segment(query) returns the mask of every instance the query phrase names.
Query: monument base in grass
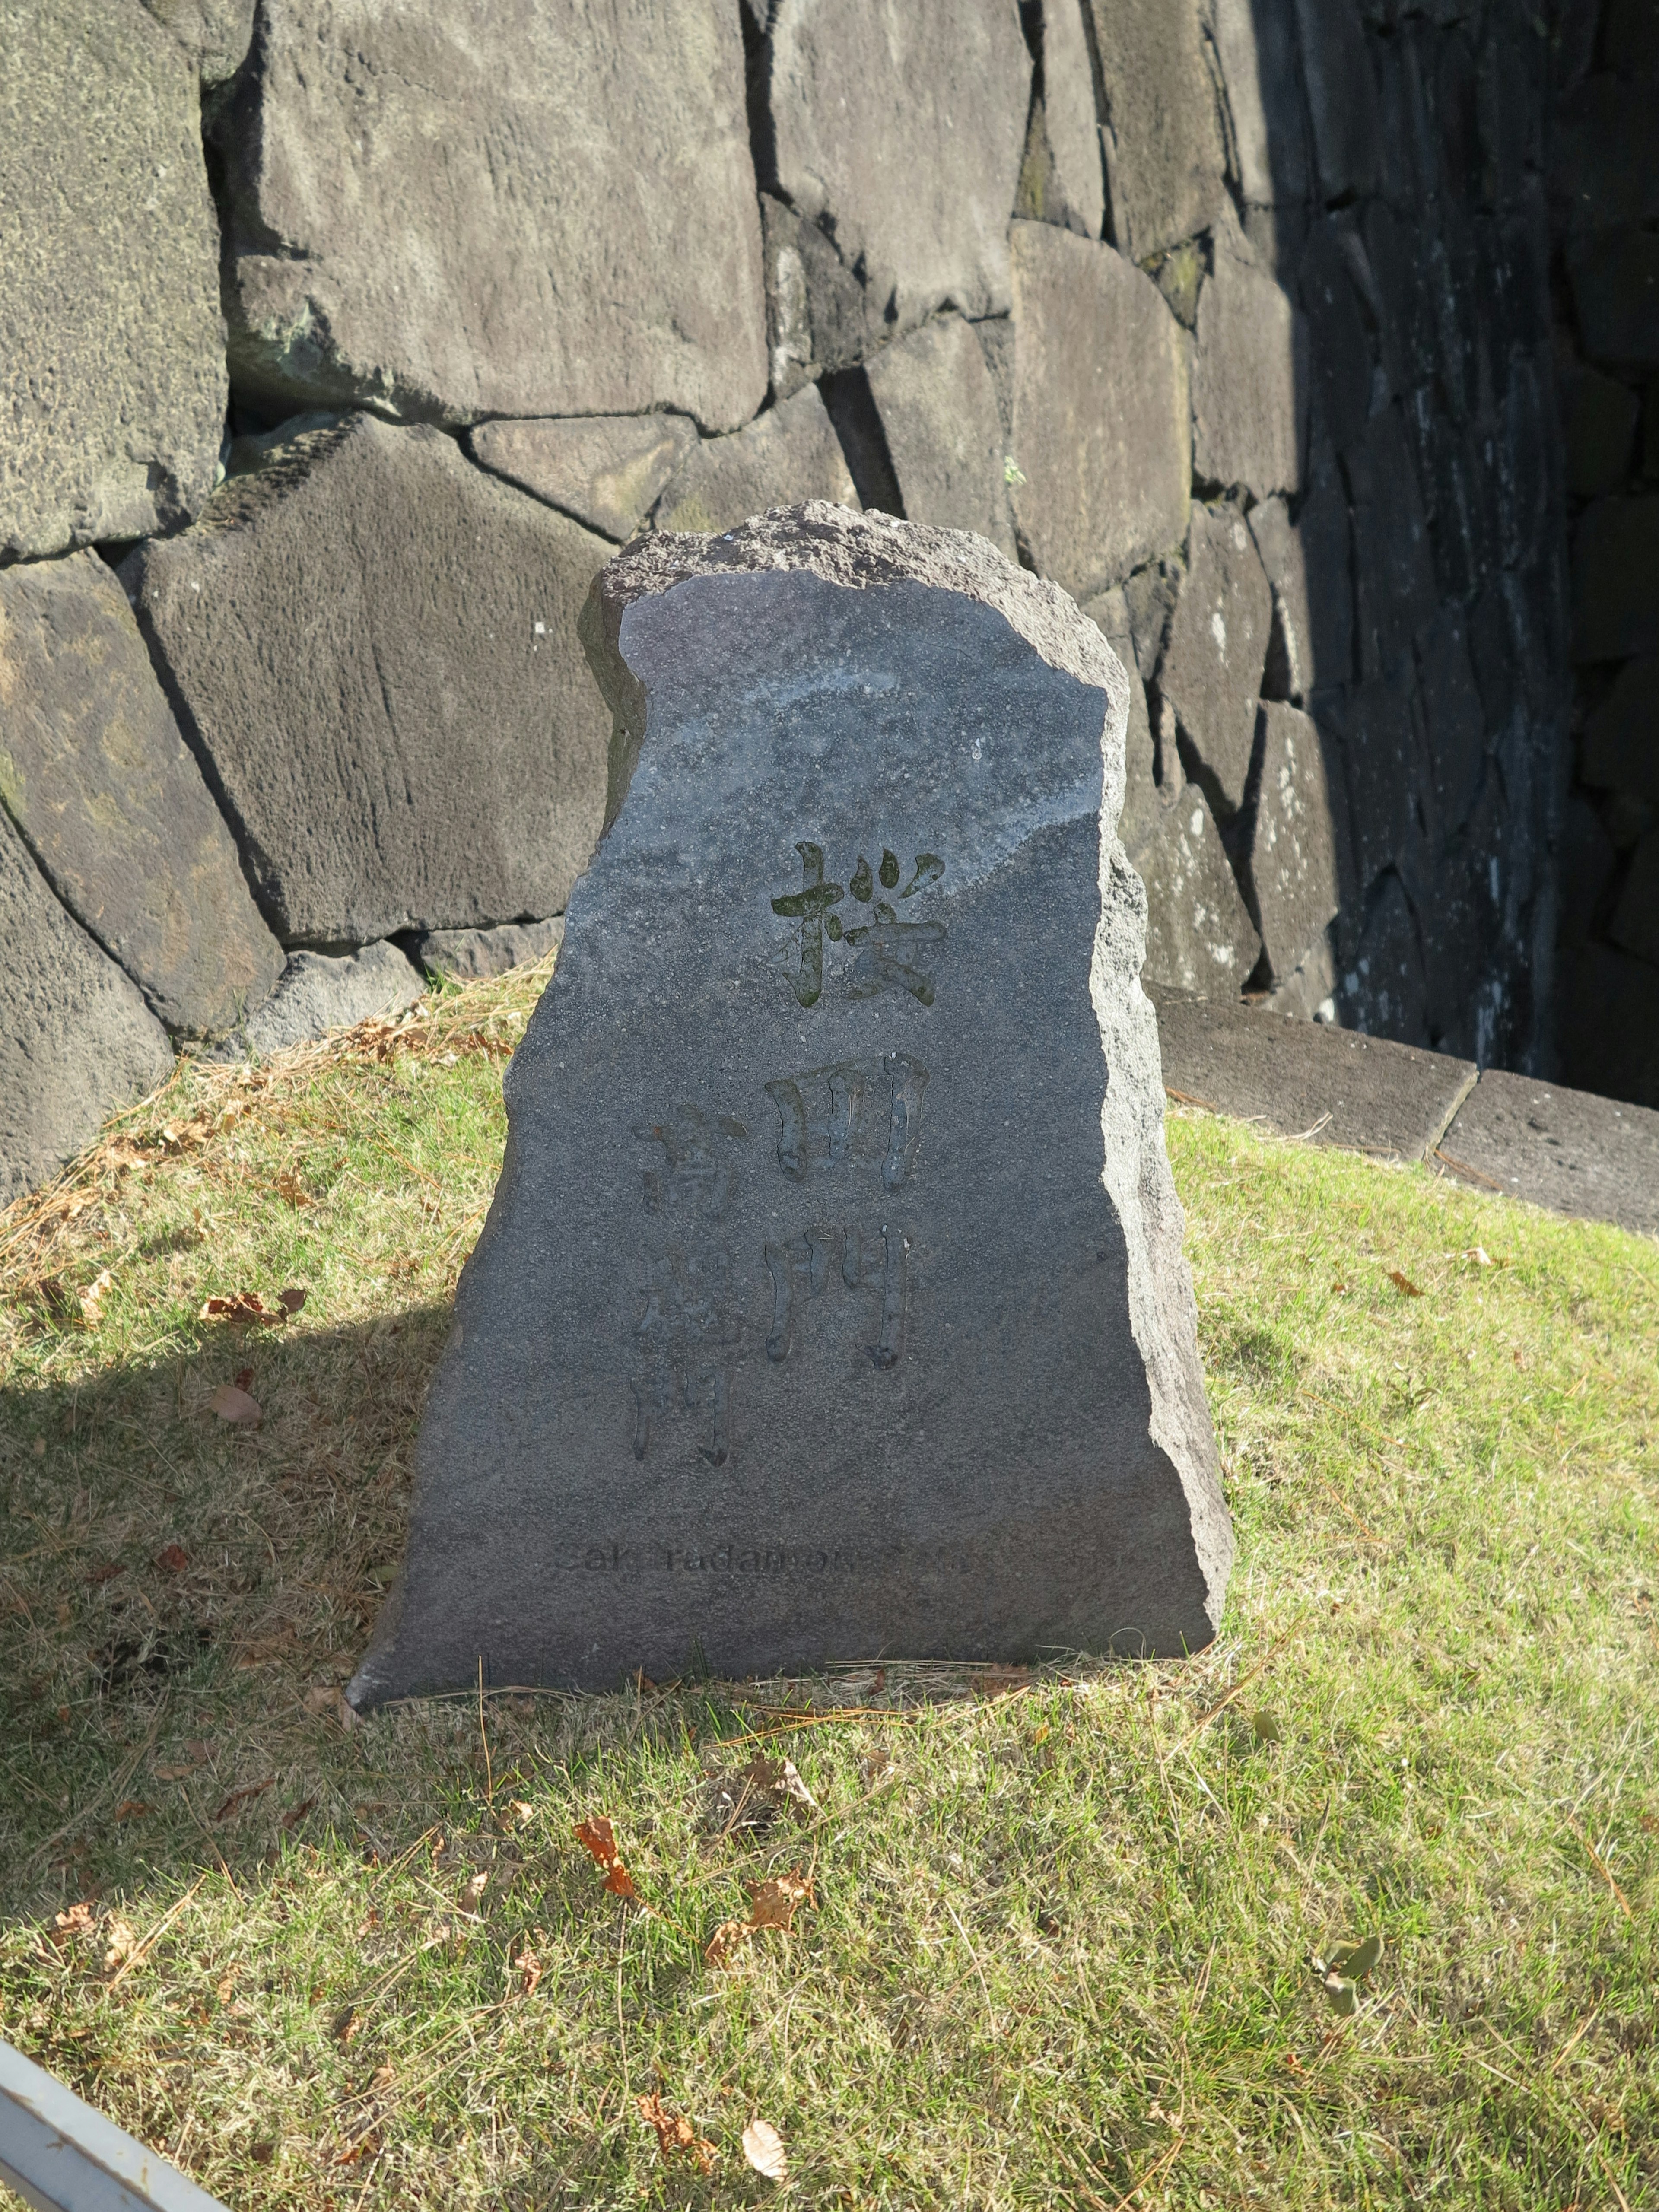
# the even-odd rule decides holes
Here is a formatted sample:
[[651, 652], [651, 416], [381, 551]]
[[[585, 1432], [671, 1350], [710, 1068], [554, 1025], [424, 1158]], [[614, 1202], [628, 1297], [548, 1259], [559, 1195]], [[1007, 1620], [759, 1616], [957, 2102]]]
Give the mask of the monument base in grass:
[[1164, 1139], [1157, 1028], [1139, 985], [1146, 898], [1117, 842], [1127, 682], [1103, 637], [1059, 590], [1008, 564], [985, 540], [814, 504], [762, 517], [720, 538], [659, 535], [618, 557], [599, 579], [585, 618], [589, 651], [615, 709], [608, 831], [571, 898], [559, 966], [507, 1074], [507, 1157], [424, 1416], [407, 1566], [349, 1692], [362, 1705], [483, 1681], [606, 1687], [632, 1673], [750, 1674], [877, 1655], [1020, 1660], [1073, 1650], [1176, 1655], [1211, 1640], [1231, 1556]]

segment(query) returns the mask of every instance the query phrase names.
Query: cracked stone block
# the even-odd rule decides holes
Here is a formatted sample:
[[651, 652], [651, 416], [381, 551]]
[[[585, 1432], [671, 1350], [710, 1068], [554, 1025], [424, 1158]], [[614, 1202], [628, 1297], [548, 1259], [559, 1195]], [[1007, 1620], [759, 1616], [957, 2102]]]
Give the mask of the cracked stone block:
[[1596, 787], [1618, 791], [1659, 805], [1659, 654], [1650, 653], [1633, 659], [1621, 669], [1608, 695], [1589, 716], [1584, 727], [1581, 773], [1584, 781]]
[[872, 356], [866, 371], [906, 518], [944, 527], [973, 531], [990, 539], [1011, 560], [1016, 554], [1006, 479], [1004, 445], [994, 387], [975, 329], [960, 317], [949, 313]]
[[562, 943], [564, 924], [562, 915], [545, 920], [505, 925], [487, 931], [446, 931], [424, 933], [410, 944], [409, 953], [418, 969], [464, 982], [492, 978], [540, 960]]
[[273, 994], [254, 1012], [228, 1048], [214, 1056], [228, 1059], [236, 1047], [259, 1057], [376, 1018], [402, 1012], [416, 1003], [425, 990], [424, 978], [397, 945], [378, 941], [343, 957], [304, 951], [291, 955]]
[[208, 124], [226, 178], [225, 296], [237, 386], [272, 406], [374, 406], [404, 417], [459, 426], [491, 416], [537, 417], [672, 410], [714, 431], [736, 428], [753, 414], [766, 389], [764, 288], [738, 10], [716, 0], [618, 0], [601, 11], [580, 0], [500, 0], [487, 9], [457, 9], [434, 0], [262, 0], [250, 63], [210, 106]]
[[1092, 240], [1101, 238], [1104, 220], [1104, 177], [1101, 135], [1096, 112], [1092, 70], [1079, 0], [1042, 0], [1034, 12], [1039, 26], [1042, 94], [1033, 102], [1016, 214], [1060, 225]]
[[1201, 778], [1217, 812], [1231, 816], [1243, 805], [1255, 738], [1256, 712], [1272, 625], [1273, 598], [1249, 530], [1238, 509], [1224, 505], [1194, 507], [1186, 574], [1180, 589], [1158, 674], [1158, 690], [1175, 711], [1198, 765], [1187, 762], [1188, 773]]
[[180, 526], [198, 509], [214, 483], [228, 397], [218, 276], [218, 232], [202, 154], [197, 74], [182, 46], [139, 7], [100, 0], [13, 0], [0, 33], [0, 199], [5, 237], [0, 274], [0, 559], [42, 557], [70, 547], [135, 538]]
[[773, 397], [780, 403], [820, 374], [851, 367], [885, 334], [878, 303], [872, 304], [860, 276], [845, 264], [835, 241], [817, 222], [808, 221], [769, 192], [760, 195], [764, 257], [769, 371]]
[[1399, 876], [1388, 874], [1370, 903], [1355, 961], [1340, 977], [1337, 996], [1342, 1027], [1419, 1047], [1430, 1043], [1427, 983], [1417, 925]]
[[1193, 465], [1196, 477], [1222, 489], [1242, 486], [1258, 500], [1300, 490], [1302, 452], [1305, 433], [1305, 336], [1298, 332], [1299, 317], [1279, 284], [1218, 244], [1213, 265], [1199, 294], [1192, 368]]
[[1186, 536], [1190, 492], [1190, 418], [1184, 336], [1152, 282], [1112, 248], [1047, 225], [1016, 222], [1010, 231], [1015, 299], [1014, 459], [1020, 478], [1011, 484], [1015, 522], [1038, 570], [1081, 599], [1109, 587]]
[[1207, 805], [1197, 787], [1188, 786], [1151, 838], [1144, 842], [1133, 863], [1146, 886], [1148, 909], [1146, 956], [1142, 975], [1145, 984], [1206, 998], [1235, 998], [1255, 967], [1262, 948]]
[[641, 525], [672, 475], [698, 442], [695, 425], [684, 416], [656, 414], [640, 416], [592, 417], [549, 421], [495, 421], [477, 426], [467, 434], [467, 448], [480, 465], [616, 543], [625, 542]]
[[809, 222], [831, 229], [842, 265], [860, 273], [872, 331], [902, 332], [948, 303], [973, 318], [1005, 312], [1010, 301], [1006, 226], [1014, 203], [1026, 133], [1032, 66], [1013, 5], [981, 5], [945, 10], [918, 9], [905, 0], [780, 0], [772, 9], [763, 55], [774, 170], [759, 179]]
[[1352, 558], [1346, 495], [1334, 470], [1318, 476], [1293, 523], [1282, 497], [1260, 502], [1247, 517], [1273, 595], [1273, 625], [1263, 682], [1265, 695], [1302, 703], [1316, 690], [1348, 683], [1353, 675]]
[[724, 438], [703, 441], [687, 455], [661, 495], [653, 516], [658, 529], [680, 532], [716, 532], [733, 527], [752, 515], [811, 499], [857, 508], [859, 501], [842, 447], [817, 386], [806, 386], [740, 431]]
[[0, 809], [0, 969], [6, 979], [0, 1001], [0, 1208], [45, 1182], [94, 1137], [104, 1118], [161, 1084], [174, 1065], [166, 1034], [132, 981], [58, 902], [8, 813]]
[[1099, 628], [1123, 665], [1131, 687], [1125, 741], [1125, 793], [1117, 832], [1132, 861], [1155, 833], [1170, 807], [1177, 802], [1185, 782], [1174, 743], [1161, 747], [1152, 729], [1146, 693], [1135, 654], [1132, 627], [1126, 595], [1119, 587], [1087, 602], [1082, 611]]
[[192, 531], [139, 549], [122, 572], [185, 732], [234, 829], [267, 922], [288, 946], [366, 943], [406, 929], [481, 927], [562, 908], [599, 835], [605, 801], [609, 722], [575, 632], [580, 604], [610, 550], [605, 541], [467, 461], [450, 438], [427, 425], [399, 428], [361, 414], [325, 427], [263, 441], [258, 466], [227, 480]]
[[98, 555], [88, 551], [0, 571], [0, 798], [63, 903], [139, 986], [149, 1005], [171, 1031], [191, 1037], [224, 1033], [270, 991], [283, 958], [250, 896], [232, 838], [174, 720], [120, 585]]
[[1107, 107], [1104, 139], [1113, 239], [1129, 259], [1140, 263], [1210, 227], [1224, 191], [1224, 156], [1214, 83], [1204, 55], [1198, 0], [1089, 0]]
[[1261, 937], [1271, 984], [1283, 984], [1293, 975], [1337, 913], [1340, 898], [1335, 827], [1320, 732], [1311, 719], [1287, 703], [1266, 702], [1260, 710], [1260, 749], [1243, 826], [1243, 879], [1247, 904]]
[[814, 504], [763, 517], [725, 538], [643, 538], [606, 569], [584, 625], [633, 757], [615, 819], [572, 900], [561, 960], [506, 1073], [507, 1163], [423, 1414], [406, 1565], [348, 1694], [356, 1706], [485, 1679], [601, 1689], [642, 1668], [662, 1678], [696, 1650], [720, 1676], [821, 1666], [849, 1651], [1024, 1660], [1046, 1647], [1179, 1656], [1213, 1637], [1233, 1549], [1196, 1349], [1196, 1320], [1164, 1143], [1157, 1024], [1138, 983], [1144, 908], [1114, 836], [1126, 696], [1123, 670], [1073, 604], [974, 536]]
[[228, 81], [246, 58], [252, 42], [257, 0], [143, 0], [143, 4], [180, 43], [197, 67], [204, 88]]

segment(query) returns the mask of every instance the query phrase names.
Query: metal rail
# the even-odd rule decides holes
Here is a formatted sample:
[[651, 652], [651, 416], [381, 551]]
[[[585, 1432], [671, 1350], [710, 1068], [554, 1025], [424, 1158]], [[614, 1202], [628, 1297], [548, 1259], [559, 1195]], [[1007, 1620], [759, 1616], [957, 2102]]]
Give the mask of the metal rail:
[[224, 2208], [166, 2160], [103, 2117], [52, 2075], [0, 2040], [0, 2180], [40, 2212], [224, 2212]]

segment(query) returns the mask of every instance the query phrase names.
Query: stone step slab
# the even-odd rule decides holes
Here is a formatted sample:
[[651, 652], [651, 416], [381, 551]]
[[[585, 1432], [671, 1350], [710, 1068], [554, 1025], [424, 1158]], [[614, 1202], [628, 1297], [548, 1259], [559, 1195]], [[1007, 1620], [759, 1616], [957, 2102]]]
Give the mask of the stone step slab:
[[1477, 1078], [1475, 1065], [1346, 1030], [1255, 1011], [1243, 1005], [1207, 1004], [1155, 991], [1164, 1085], [1171, 1097], [1243, 1119], [1260, 1121], [1280, 1134], [1407, 1161], [1420, 1160], [1436, 1146]]
[[134, 983], [58, 903], [5, 810], [0, 809], [0, 1208], [41, 1185], [94, 1139], [104, 1119], [163, 1083], [174, 1064], [167, 1037]]
[[5, 236], [0, 275], [0, 559], [26, 557], [178, 527], [200, 507], [214, 483], [228, 393], [218, 280], [218, 230], [203, 158], [197, 71], [183, 46], [131, 0], [9, 0], [0, 13], [0, 199]]
[[231, 836], [177, 727], [119, 583], [94, 552], [0, 570], [0, 661], [4, 712], [0, 725], [0, 797], [60, 900], [135, 981], [169, 1031], [198, 1039], [226, 1033], [271, 990], [283, 957], [251, 898]]
[[601, 1686], [632, 1673], [748, 1674], [872, 1653], [1030, 1659], [1042, 1647], [1182, 1653], [1213, 1635], [1231, 1553], [1162, 1125], [1155, 1024], [1139, 988], [1139, 897], [1115, 841], [1127, 691], [1121, 666], [1070, 602], [975, 538], [811, 504], [717, 538], [644, 538], [606, 569], [586, 626], [617, 712], [627, 793], [572, 902], [560, 963], [507, 1073], [507, 1160], [424, 1416], [407, 1565], [349, 1694], [357, 1705], [479, 1680]]
[[713, 431], [735, 428], [753, 414], [766, 389], [764, 295], [738, 11], [718, 0], [621, 0], [599, 10], [579, 0], [495, 0], [488, 9], [458, 10], [436, 0], [263, 0], [249, 67], [210, 109], [209, 131], [225, 171], [230, 361], [240, 388], [289, 409], [370, 404], [407, 418], [462, 425], [494, 415], [531, 417], [677, 410]]
[[1456, 1112], [1434, 1153], [1435, 1162], [1474, 1188], [1496, 1189], [1563, 1214], [1610, 1221], [1647, 1235], [1659, 1235], [1659, 1112], [1498, 1069], [1486, 1069]]
[[146, 634], [239, 839], [266, 920], [284, 945], [328, 949], [412, 930], [480, 927], [561, 909], [598, 836], [604, 813], [608, 720], [575, 633], [582, 599], [611, 550], [606, 542], [466, 460], [453, 440], [430, 427], [397, 428], [359, 414], [263, 443], [258, 466], [226, 482], [194, 530], [141, 549], [122, 569]]

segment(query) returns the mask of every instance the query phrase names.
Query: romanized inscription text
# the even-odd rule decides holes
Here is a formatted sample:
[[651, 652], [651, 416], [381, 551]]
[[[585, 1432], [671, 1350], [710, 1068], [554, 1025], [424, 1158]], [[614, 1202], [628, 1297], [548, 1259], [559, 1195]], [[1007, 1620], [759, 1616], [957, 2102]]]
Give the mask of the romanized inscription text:
[[557, 1546], [552, 1562], [557, 1571], [595, 1573], [703, 1573], [757, 1576], [859, 1574], [894, 1565], [902, 1555], [900, 1547], [772, 1544], [746, 1541], [699, 1544], [598, 1542], [572, 1540]]

